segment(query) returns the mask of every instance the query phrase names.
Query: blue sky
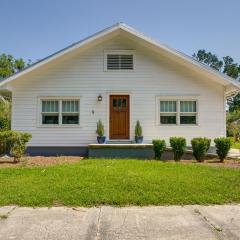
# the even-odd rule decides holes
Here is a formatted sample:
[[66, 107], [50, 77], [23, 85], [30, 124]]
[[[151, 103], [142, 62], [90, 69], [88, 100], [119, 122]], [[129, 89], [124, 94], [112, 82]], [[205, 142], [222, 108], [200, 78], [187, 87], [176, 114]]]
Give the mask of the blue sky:
[[240, 63], [240, 13], [239, 15], [240, 4], [240, 0], [138, 0], [86, 0], [88, 1], [77, 0], [0, 0], [0, 5], [1, 11], [0, 18], [1, 26], [0, 41], [0, 53], [4, 53], [13, 54], [16, 58], [21, 57], [35, 61], [55, 52], [87, 36], [114, 24], [121, 21], [133, 27], [151, 37], [189, 55], [198, 50], [203, 48], [215, 53], [220, 57], [227, 55], [231, 56]]

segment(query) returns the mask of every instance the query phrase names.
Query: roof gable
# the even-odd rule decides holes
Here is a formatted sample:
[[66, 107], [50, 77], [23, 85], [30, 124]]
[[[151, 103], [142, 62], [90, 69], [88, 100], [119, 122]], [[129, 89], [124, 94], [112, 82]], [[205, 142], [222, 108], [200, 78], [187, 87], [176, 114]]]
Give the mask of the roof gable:
[[176, 59], [200, 72], [204, 73], [210, 76], [210, 78], [214, 79], [218, 81], [224, 85], [227, 86], [231, 85], [231, 91], [238, 91], [240, 88], [239, 82], [231, 78], [226, 75], [215, 70], [206, 65], [199, 62], [193, 58], [186, 55], [178, 51], [156, 41], [150, 38], [139, 32], [133, 28], [125, 24], [121, 23], [117, 23], [117, 24], [96, 33], [59, 51], [47, 57], [24, 69], [4, 79], [0, 83], [0, 87], [1, 87], [10, 82], [17, 79], [22, 76], [29, 73], [38, 68], [44, 65], [76, 50], [77, 49], [83, 48], [94, 43], [95, 42], [99, 41], [105, 37], [116, 34], [121, 33], [129, 34], [131, 36], [135, 38], [139, 41], [142, 41], [152, 47]]

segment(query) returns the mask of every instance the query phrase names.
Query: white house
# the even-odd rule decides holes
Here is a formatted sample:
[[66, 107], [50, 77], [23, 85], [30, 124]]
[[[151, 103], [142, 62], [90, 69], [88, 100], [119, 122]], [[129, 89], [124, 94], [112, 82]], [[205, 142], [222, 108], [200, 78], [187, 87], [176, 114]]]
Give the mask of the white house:
[[216, 71], [177, 51], [155, 41], [125, 24], [120, 23], [95, 34], [60, 51], [13, 75], [0, 82], [0, 88], [12, 91], [12, 129], [32, 133], [32, 139], [28, 146], [28, 152], [35, 154], [47, 154], [56, 153], [80, 154], [85, 152], [89, 143], [96, 143], [96, 123], [100, 118], [105, 126], [107, 141], [134, 140], [134, 129], [137, 119], [141, 123], [143, 130], [144, 142], [149, 143], [156, 138], [164, 139], [168, 142], [170, 136], [182, 136], [186, 138], [189, 145], [191, 138], [203, 136], [213, 139], [220, 136], [225, 136], [226, 128], [225, 110], [227, 97], [235, 94], [240, 88], [239, 82]]

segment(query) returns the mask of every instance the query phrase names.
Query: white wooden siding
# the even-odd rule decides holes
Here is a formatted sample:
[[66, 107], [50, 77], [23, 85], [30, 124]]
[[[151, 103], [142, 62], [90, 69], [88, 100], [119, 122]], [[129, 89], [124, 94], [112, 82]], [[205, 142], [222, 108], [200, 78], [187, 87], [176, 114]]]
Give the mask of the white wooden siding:
[[[48, 66], [41, 68], [23, 78], [11, 83], [13, 91], [13, 107], [12, 128], [16, 130], [25, 131], [32, 133], [33, 137], [28, 146], [84, 146], [90, 143], [96, 142], [96, 124], [99, 119], [103, 120], [106, 129], [108, 127], [107, 102], [107, 97], [110, 92], [129, 92], [131, 95], [131, 139], [134, 139], [134, 127], [137, 120], [139, 120], [143, 128], [143, 133], [145, 142], [150, 142], [155, 138], [163, 138], [167, 140], [172, 136], [182, 136], [186, 137], [189, 143], [192, 137], [204, 136], [212, 138], [225, 135], [224, 100], [224, 88], [220, 84], [212, 82], [208, 79], [201, 79], [201, 76], [187, 69], [164, 57], [158, 56], [143, 47], [128, 39], [116, 37], [115, 38], [84, 52], [69, 56], [54, 63], [49, 63]], [[51, 97], [77, 96], [81, 97], [81, 103], [80, 118], [81, 126], [73, 127], [38, 127], [38, 121], [39, 113], [37, 107], [38, 98], [42, 96]], [[156, 114], [160, 114], [156, 109], [156, 96], [196, 96], [198, 100], [198, 126], [164, 126], [156, 124]], [[104, 71], [104, 50], [135, 50], [135, 58], [136, 62], [134, 71], [115, 71], [108, 72]], [[100, 93], [103, 97], [102, 102], [98, 102], [97, 98]]]

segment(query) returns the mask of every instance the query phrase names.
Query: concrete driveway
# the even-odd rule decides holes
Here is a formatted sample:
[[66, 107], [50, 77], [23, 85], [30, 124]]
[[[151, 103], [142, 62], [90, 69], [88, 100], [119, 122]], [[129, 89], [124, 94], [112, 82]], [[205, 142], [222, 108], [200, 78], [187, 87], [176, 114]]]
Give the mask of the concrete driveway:
[[240, 239], [240, 205], [208, 206], [195, 206], [146, 207], [134, 207], [116, 208], [110, 207], [88, 208], [66, 208], [62, 207], [46, 208], [32, 208], [4, 207], [0, 208], [0, 240], [14, 239], [25, 240], [67, 240], [84, 239], [88, 240], [95, 239], [113, 240], [118, 239], [122, 240], [133, 239], [149, 239], [153, 240], [160, 239], [182, 239], [186, 240], [191, 239], [197, 240], [232, 239]]

